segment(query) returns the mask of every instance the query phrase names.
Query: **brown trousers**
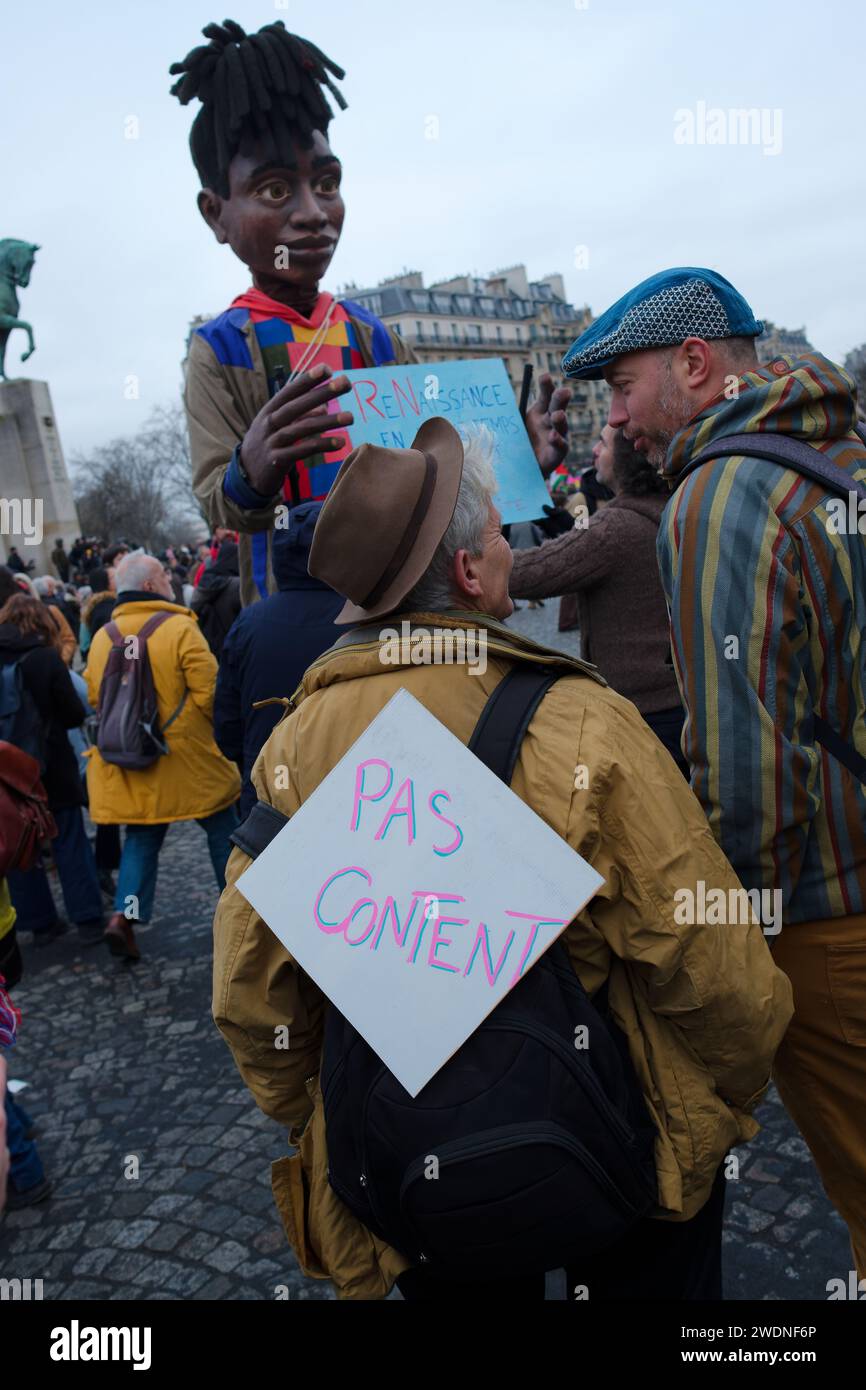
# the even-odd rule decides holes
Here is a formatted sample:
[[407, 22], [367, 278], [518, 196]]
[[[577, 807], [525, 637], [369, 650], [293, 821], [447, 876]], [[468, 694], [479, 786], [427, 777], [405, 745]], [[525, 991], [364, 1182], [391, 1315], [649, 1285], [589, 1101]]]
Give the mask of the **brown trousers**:
[[810, 1148], [827, 1194], [849, 1227], [858, 1278], [866, 1278], [866, 913], [847, 917], [787, 925], [776, 939], [770, 938], [775, 963], [789, 976], [793, 987], [794, 1015], [774, 1063], [774, 1079], [784, 1104]]

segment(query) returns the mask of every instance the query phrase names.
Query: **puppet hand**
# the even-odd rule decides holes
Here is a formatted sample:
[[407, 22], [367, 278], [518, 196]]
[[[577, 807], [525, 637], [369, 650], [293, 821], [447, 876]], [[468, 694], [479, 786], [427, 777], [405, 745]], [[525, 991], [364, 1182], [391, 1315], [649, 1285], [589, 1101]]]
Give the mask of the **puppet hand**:
[[345, 428], [354, 422], [351, 412], [327, 413], [327, 402], [350, 391], [350, 383], [344, 375], [333, 378], [329, 366], [319, 364], [279, 390], [254, 419], [244, 438], [241, 448], [241, 460], [251, 487], [267, 498], [278, 492], [287, 473], [300, 460], [340, 449], [346, 441], [341, 437], [326, 434], [326, 430]]

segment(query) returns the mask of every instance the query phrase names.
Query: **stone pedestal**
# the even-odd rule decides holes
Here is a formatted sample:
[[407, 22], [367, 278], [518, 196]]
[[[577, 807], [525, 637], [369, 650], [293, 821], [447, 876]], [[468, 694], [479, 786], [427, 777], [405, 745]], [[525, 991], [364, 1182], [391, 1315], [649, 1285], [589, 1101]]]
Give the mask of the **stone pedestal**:
[[81, 531], [56, 425], [48, 384], [37, 380], [17, 379], [0, 382], [0, 561], [5, 562], [11, 547], [15, 546], [24, 562], [35, 561], [35, 569], [30, 573], [57, 575], [49, 557], [57, 538], [63, 538], [67, 551]]

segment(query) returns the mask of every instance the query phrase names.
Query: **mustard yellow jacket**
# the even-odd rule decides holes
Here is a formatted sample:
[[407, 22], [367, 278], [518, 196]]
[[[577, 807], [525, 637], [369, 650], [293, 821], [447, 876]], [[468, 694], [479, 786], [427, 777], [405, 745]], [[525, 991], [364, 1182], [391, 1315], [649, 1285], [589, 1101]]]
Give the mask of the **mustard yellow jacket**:
[[[677, 925], [674, 894], [703, 880], [708, 888], [739, 889], [738, 880], [713, 838], [696, 797], [632, 704], [609, 689], [592, 667], [547, 650], [481, 615], [402, 615], [381, 621], [398, 629], [402, 618], [485, 629], [488, 669], [474, 675], [466, 665], [384, 665], [376, 625], [362, 645], [332, 648], [312, 664], [254, 766], [252, 779], [260, 797], [291, 817], [397, 690], [404, 687], [461, 740], [467, 743], [486, 700], [513, 663], [531, 658], [561, 667], [563, 674], [542, 701], [523, 741], [511, 788], [602, 875], [605, 883], [563, 936], [576, 972], [590, 994], [609, 978], [609, 1002], [624, 1034], [657, 1131], [658, 1217], [687, 1220], [703, 1206], [725, 1152], [758, 1132], [750, 1112], [765, 1090], [773, 1058], [792, 1013], [790, 981], [774, 964], [760, 925]], [[342, 1298], [384, 1297], [407, 1262], [354, 1219], [328, 1186], [326, 1132], [318, 1082], [325, 999], [234, 885], [250, 859], [235, 848], [215, 921], [214, 1016], [261, 1110], [287, 1126], [298, 1151], [273, 1165], [273, 1189], [289, 1240], [306, 1275], [331, 1278]], [[274, 1047], [278, 1025], [289, 1026], [290, 1048]], [[574, 772], [579, 764], [588, 771], [588, 787]]]
[[[147, 650], [156, 692], [160, 723], [164, 725], [184, 701], [180, 713], [164, 734], [170, 751], [145, 769], [129, 771], [105, 762], [95, 748], [88, 751], [87, 781], [90, 813], [95, 823], [154, 824], [206, 817], [231, 805], [241, 793], [238, 769], [223, 756], [213, 740], [212, 709], [218, 666], [191, 610], [154, 596], [153, 600], [118, 603], [111, 616], [124, 636], [135, 634], [155, 612], [166, 611], [173, 615], [148, 638]], [[95, 634], [89, 652], [85, 675], [90, 705], [98, 711], [100, 683], [112, 643], [104, 627]]]

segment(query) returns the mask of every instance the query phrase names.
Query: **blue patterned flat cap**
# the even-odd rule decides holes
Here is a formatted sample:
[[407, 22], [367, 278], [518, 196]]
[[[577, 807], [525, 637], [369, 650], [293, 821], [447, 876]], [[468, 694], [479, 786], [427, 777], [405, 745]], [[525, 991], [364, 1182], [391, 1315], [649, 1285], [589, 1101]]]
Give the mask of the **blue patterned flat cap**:
[[569, 377], [599, 379], [603, 378], [603, 369], [620, 356], [639, 350], [678, 344], [693, 336], [709, 340], [735, 336], [757, 336], [763, 332], [763, 323], [756, 320], [749, 305], [728, 281], [711, 270], [692, 267], [678, 267], [655, 274], [636, 286], [593, 322], [590, 328], [577, 338], [562, 362], [563, 373]]

